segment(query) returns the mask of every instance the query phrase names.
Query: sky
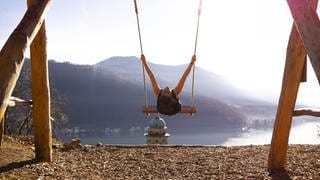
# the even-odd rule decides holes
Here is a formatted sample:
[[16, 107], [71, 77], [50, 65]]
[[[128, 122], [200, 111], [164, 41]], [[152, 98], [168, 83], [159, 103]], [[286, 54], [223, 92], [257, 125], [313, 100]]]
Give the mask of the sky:
[[[202, 11], [200, 21], [199, 36], [197, 50], [197, 62], [198, 66], [222, 76], [229, 82], [255, 96], [271, 100], [277, 103], [280, 93], [287, 45], [290, 32], [293, 21], [286, 1], [272, 0], [203, 0]], [[48, 57], [62, 62], [66, 61], [77, 64], [94, 64], [113, 56], [140, 56], [140, 49], [133, 0], [53, 0], [46, 19], [48, 46]], [[137, 0], [138, 5], [144, 53], [148, 61], [159, 64], [172, 65], [186, 64], [190, 61], [194, 49], [197, 15], [199, 0]], [[26, 9], [26, 2], [15, 0], [0, 0], [0, 46], [1, 48], [21, 19]], [[308, 68], [308, 82], [301, 84], [297, 101], [320, 107], [320, 88], [310, 64]]]

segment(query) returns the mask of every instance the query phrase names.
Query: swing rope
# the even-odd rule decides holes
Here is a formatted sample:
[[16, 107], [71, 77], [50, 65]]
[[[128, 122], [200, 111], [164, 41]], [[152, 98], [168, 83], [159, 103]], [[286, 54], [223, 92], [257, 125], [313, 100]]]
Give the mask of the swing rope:
[[195, 42], [194, 51], [194, 55], [196, 55], [197, 47], [198, 38], [199, 26], [200, 20], [201, 10], [202, 4], [202, 0], [199, 0], [198, 15], [197, 21], [196, 32]]
[[141, 36], [140, 23], [138, 13], [138, 9], [136, 0], [134, 0], [134, 4], [136, 16], [137, 25], [139, 36], [140, 45], [141, 55], [143, 54], [142, 38]]
[[[139, 35], [139, 39], [140, 45], [141, 56], [143, 55], [143, 51], [142, 40], [140, 27], [140, 23], [138, 13], [138, 9], [136, 0], [134, 0], [134, 5], [136, 16], [137, 26]], [[143, 64], [141, 62], [143, 73], [143, 79], [144, 89], [144, 93], [145, 107], [148, 107], [147, 90], [146, 86], [146, 82], [145, 69]]]
[[[138, 29], [140, 46], [141, 56], [143, 55], [143, 51], [142, 40], [141, 32], [138, 9], [136, 0], [132, 0], [134, 1], [134, 6], [136, 15], [137, 27]], [[198, 14], [196, 32], [195, 42], [194, 51], [194, 56], [196, 56], [197, 46], [199, 29], [199, 25], [201, 12], [202, 0], [199, 0]], [[146, 78], [144, 65], [142, 63], [143, 74], [144, 92], [145, 106], [147, 109], [148, 105], [147, 93], [146, 82]], [[195, 64], [193, 64], [192, 75], [192, 95], [191, 93], [192, 99], [192, 107], [196, 106], [195, 105], [194, 93], [195, 69]]]
[[[201, 13], [202, 1], [203, 0], [199, 0], [198, 15], [197, 21], [196, 34], [195, 41], [194, 52], [194, 56], [196, 56], [197, 46], [198, 42], [199, 26]], [[193, 64], [192, 77], [192, 107], [196, 106], [195, 105], [194, 91], [195, 71], [195, 64]]]

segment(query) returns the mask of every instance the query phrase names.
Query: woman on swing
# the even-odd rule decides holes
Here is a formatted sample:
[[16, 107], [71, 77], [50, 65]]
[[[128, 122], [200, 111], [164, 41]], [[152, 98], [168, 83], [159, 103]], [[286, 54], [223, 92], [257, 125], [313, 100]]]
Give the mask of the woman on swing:
[[151, 81], [153, 90], [155, 95], [157, 96], [157, 111], [162, 114], [169, 115], [173, 115], [179, 113], [181, 110], [181, 104], [179, 99], [179, 95], [181, 92], [183, 88], [185, 82], [196, 60], [196, 56], [194, 54], [192, 57], [191, 61], [182, 76], [178, 83], [174, 89], [171, 89], [168, 87], [161, 89], [154, 76], [146, 61], [145, 57], [142, 53], [141, 58], [140, 58], [142, 62]]

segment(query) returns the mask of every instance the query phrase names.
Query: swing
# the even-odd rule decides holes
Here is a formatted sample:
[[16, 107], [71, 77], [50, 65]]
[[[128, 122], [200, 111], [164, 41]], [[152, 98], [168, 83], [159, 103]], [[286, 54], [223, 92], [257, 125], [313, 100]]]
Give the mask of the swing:
[[[158, 106], [152, 105], [148, 105], [147, 94], [145, 68], [143, 64], [142, 65], [143, 74], [144, 90], [144, 94], [145, 104], [142, 109], [142, 112], [147, 116], [151, 114], [152, 113], [157, 113], [159, 114], [157, 107]], [[180, 110], [179, 113], [184, 113], [192, 115], [197, 111], [195, 107], [194, 94], [194, 89], [195, 69], [195, 64], [193, 64], [192, 67], [192, 94], [191, 92], [192, 106], [182, 105]], [[140, 24], [139, 20], [137, 4], [136, 0], [134, 0], [134, 4], [136, 16], [138, 30], [139, 36], [140, 45], [141, 55], [143, 55], [142, 40], [141, 35]], [[193, 56], [196, 56], [197, 45], [198, 35], [199, 23], [201, 11], [202, 0], [199, 0], [198, 16], [197, 21], [196, 34], [195, 41], [194, 52]]]
[[[194, 105], [190, 106], [186, 105], [182, 105], [181, 108], [181, 109], [179, 113], [183, 113], [193, 115], [197, 111]], [[143, 106], [142, 111], [144, 114], [149, 115], [151, 113], [158, 113], [157, 107], [154, 105], [150, 105], [148, 106]]]

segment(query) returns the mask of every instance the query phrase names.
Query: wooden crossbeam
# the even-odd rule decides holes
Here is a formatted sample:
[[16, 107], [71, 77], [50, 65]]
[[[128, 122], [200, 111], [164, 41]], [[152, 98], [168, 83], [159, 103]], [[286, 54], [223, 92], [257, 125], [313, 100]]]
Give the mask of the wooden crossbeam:
[[[178, 113], [184, 113], [192, 115], [197, 112], [196, 108], [193, 106], [188, 106], [185, 105], [181, 106], [181, 111]], [[158, 113], [157, 108], [157, 107], [153, 105], [151, 106], [143, 106], [142, 111], [144, 113], [148, 115], [148, 114], [153, 113]]]
[[11, 96], [9, 99], [8, 104], [9, 107], [20, 106], [32, 106], [32, 100], [25, 100], [15, 97]]
[[305, 108], [302, 108], [294, 110], [293, 115], [294, 116], [301, 116], [306, 115], [311, 116], [320, 117], [320, 111], [319, 109]]

